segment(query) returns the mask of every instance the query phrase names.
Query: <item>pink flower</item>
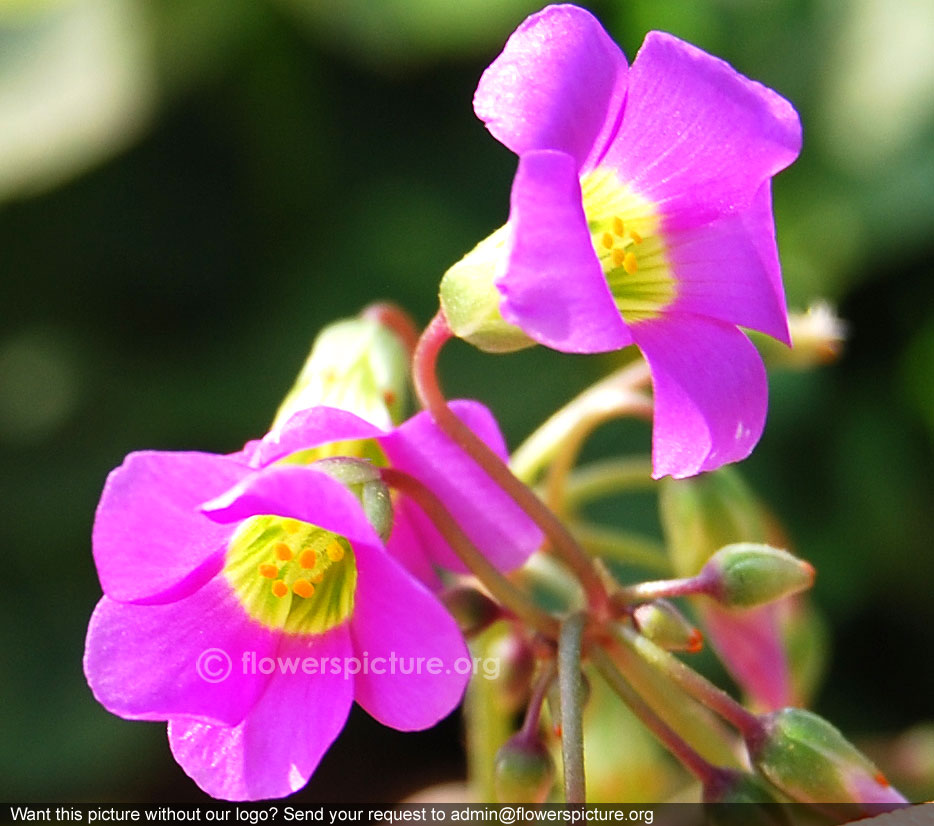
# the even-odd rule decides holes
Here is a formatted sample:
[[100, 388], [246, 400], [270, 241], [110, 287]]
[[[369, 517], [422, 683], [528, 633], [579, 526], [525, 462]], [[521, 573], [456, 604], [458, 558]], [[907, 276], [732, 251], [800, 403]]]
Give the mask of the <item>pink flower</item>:
[[[168, 721], [170, 745], [176, 760], [201, 788], [219, 799], [248, 800], [284, 796], [302, 787], [342, 728], [353, 699], [383, 724], [407, 731], [431, 726], [457, 706], [469, 675], [468, 651], [454, 622], [434, 596], [385, 548], [354, 492], [312, 464], [324, 455], [371, 453], [429, 484], [499, 564], [518, 565], [541, 541], [536, 528], [421, 414], [389, 434], [346, 412], [328, 407], [296, 413], [282, 428], [228, 456], [190, 452], [138, 452], [109, 475], [97, 512], [93, 537], [95, 560], [105, 594], [90, 619], [84, 669], [95, 697], [111, 712], [129, 719]], [[415, 536], [425, 517], [410, 503], [399, 502], [408, 513], [402, 532], [397, 524], [389, 543], [404, 559], [430, 569], [424, 545]], [[495, 451], [504, 452], [499, 430], [483, 406], [461, 402], [454, 409]], [[447, 563], [450, 551], [441, 541], [433, 557]]]
[[473, 105], [491, 133], [519, 156], [506, 232], [490, 238], [501, 257], [494, 279], [502, 318], [537, 342], [561, 351], [591, 353], [638, 345], [651, 368], [655, 400], [653, 475], [687, 476], [747, 457], [762, 433], [767, 405], [767, 382], [761, 358], [739, 327], [753, 328], [790, 344], [771, 207], [770, 178], [796, 158], [801, 142], [799, 119], [790, 104], [771, 90], [740, 75], [726, 63], [664, 32], [649, 32], [631, 68], [618, 47], [589, 13], [571, 5], [551, 6], [525, 20], [481, 78]]

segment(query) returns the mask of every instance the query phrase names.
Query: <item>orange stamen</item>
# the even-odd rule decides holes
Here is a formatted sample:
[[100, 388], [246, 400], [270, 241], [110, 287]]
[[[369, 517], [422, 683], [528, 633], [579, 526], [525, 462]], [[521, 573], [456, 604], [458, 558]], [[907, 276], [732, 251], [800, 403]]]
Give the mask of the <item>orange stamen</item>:
[[635, 255], [630, 252], [625, 254], [622, 262], [622, 266], [627, 273], [631, 275], [635, 273], [638, 269], [638, 262]]
[[626, 254], [623, 249], [619, 248], [613, 248], [611, 255], [611, 259], [613, 263], [614, 267], [619, 267], [623, 265]]
[[641, 235], [637, 232], [633, 230], [630, 230], [629, 235], [636, 245], [643, 243], [643, 239]]
[[259, 572], [262, 577], [270, 579], [275, 579], [278, 574], [278, 570], [276, 566], [268, 563], [259, 564]]
[[703, 635], [698, 629], [694, 629], [689, 637], [687, 645], [687, 651], [690, 653], [696, 653], [702, 650], [703, 646]]
[[293, 589], [294, 593], [303, 598], [308, 598], [312, 596], [315, 590], [313, 585], [307, 579], [297, 579], [293, 585]]
[[605, 232], [601, 238], [601, 242], [605, 248], [609, 249], [613, 248], [615, 242], [613, 236], [609, 232]]
[[275, 553], [278, 558], [283, 561], [288, 561], [292, 559], [293, 553], [290, 547], [285, 543], [281, 542], [276, 544], [275, 549]]
[[624, 223], [620, 217], [614, 217], [612, 222], [613, 228], [613, 232], [618, 236], [623, 236], [624, 232]]
[[330, 560], [335, 562], [340, 560], [344, 557], [345, 551], [336, 540], [332, 540], [326, 550], [327, 555]]
[[283, 598], [288, 592], [288, 587], [283, 580], [280, 579], [273, 582], [271, 590], [272, 590], [273, 595], [279, 598]]
[[874, 776], [875, 781], [881, 786], [888, 788], [890, 784], [888, 780], [882, 772], [877, 772]]
[[299, 563], [303, 569], [310, 569], [315, 567], [317, 556], [315, 551], [310, 549], [305, 549], [301, 554], [299, 558]]

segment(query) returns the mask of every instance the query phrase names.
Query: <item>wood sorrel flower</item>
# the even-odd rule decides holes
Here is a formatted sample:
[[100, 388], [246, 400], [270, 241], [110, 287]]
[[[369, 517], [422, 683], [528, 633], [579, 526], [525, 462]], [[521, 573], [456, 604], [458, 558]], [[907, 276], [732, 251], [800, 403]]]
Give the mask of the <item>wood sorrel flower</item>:
[[447, 272], [441, 286], [442, 306], [453, 332], [488, 350], [510, 350], [537, 342], [561, 351], [591, 353], [638, 345], [651, 368], [654, 392], [653, 476], [685, 477], [747, 457], [761, 435], [767, 406], [767, 383], [762, 360], [739, 326], [758, 330], [790, 344], [771, 207], [770, 178], [796, 158], [801, 142], [799, 119], [791, 105], [773, 91], [740, 75], [731, 66], [668, 34], [649, 32], [631, 68], [618, 47], [589, 13], [572, 5], [551, 6], [525, 20], [482, 76], [474, 100], [475, 110], [493, 135], [519, 156], [508, 222]]
[[[95, 697], [110, 711], [128, 719], [168, 720], [172, 754], [198, 785], [215, 797], [240, 800], [285, 796], [303, 786], [343, 726], [353, 699], [385, 725], [408, 731], [432, 725], [457, 706], [468, 678], [467, 649], [454, 621], [437, 600], [393, 555], [413, 566], [429, 567], [416, 531], [423, 527], [413, 505], [403, 531], [396, 523], [387, 550], [353, 489], [315, 466], [315, 462], [339, 454], [372, 458], [375, 480], [379, 463], [388, 463], [428, 483], [498, 565], [516, 566], [540, 543], [538, 530], [421, 414], [389, 433], [345, 411], [321, 407], [299, 412], [265, 438], [230, 456], [191, 452], [134, 452], [108, 477], [96, 515], [93, 538], [95, 559], [104, 594], [89, 623], [84, 670]], [[505, 452], [498, 429], [486, 409], [473, 403], [457, 403], [454, 410], [497, 451]], [[448, 553], [443, 539], [428, 537], [444, 562]]]

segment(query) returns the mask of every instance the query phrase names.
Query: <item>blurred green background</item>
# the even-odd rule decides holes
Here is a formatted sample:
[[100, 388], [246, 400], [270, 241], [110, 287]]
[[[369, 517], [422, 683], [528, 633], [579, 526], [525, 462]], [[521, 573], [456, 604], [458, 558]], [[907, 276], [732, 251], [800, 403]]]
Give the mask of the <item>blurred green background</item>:
[[[4, 0], [0, 8], [0, 530], [4, 567], [0, 590], [0, 800], [142, 802], [201, 798], [168, 754], [163, 725], [119, 721], [94, 703], [80, 671], [86, 621], [100, 593], [89, 549], [93, 512], [105, 475], [130, 450], [145, 448], [230, 451], [264, 431], [320, 327], [377, 299], [393, 299], [426, 323], [436, 307], [436, 285], [444, 269], [505, 219], [514, 159], [474, 118], [470, 101], [478, 77], [517, 23], [540, 5], [517, 0]], [[832, 629], [832, 657], [815, 707], [855, 738], [895, 735], [934, 715], [934, 599], [934, 301], [934, 49], [934, 4], [926, 0], [621, 0], [589, 4], [632, 59], [646, 30], [664, 28], [722, 57], [791, 99], [801, 112], [806, 138], [801, 160], [775, 182], [776, 216], [790, 306], [802, 308], [817, 296], [831, 299], [849, 324], [849, 343], [839, 363], [808, 373], [774, 373], [768, 430], [743, 474], [783, 521], [799, 553], [819, 568], [814, 599]], [[386, 731], [357, 711], [302, 799], [392, 799], [463, 773], [458, 719], [418, 736]], [[602, 361], [534, 351], [496, 359], [455, 343], [442, 362], [449, 393], [480, 397], [494, 408], [513, 447], [549, 412], [606, 369]], [[648, 450], [648, 430], [606, 426], [587, 453]]]

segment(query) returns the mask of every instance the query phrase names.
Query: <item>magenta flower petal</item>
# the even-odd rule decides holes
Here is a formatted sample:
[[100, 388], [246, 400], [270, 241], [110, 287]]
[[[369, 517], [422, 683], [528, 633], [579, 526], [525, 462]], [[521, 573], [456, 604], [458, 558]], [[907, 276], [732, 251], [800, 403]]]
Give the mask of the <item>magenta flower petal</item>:
[[318, 406], [297, 412], [285, 422], [283, 426], [272, 431], [264, 437], [255, 455], [255, 463], [262, 466], [270, 464], [292, 453], [335, 441], [373, 438], [383, 434], [382, 430], [352, 413], [337, 408]]
[[432, 562], [451, 570], [462, 570], [463, 566], [432, 525], [430, 534], [425, 534], [423, 522], [430, 523], [411, 500], [400, 496], [394, 505], [393, 528], [387, 544], [387, 550], [414, 576], [424, 585], [434, 592], [440, 591], [443, 583]]
[[360, 541], [379, 544], [379, 540], [365, 516], [358, 500], [344, 485], [327, 475], [310, 467], [294, 465], [277, 465], [256, 472], [225, 493], [202, 506], [203, 512], [212, 520], [222, 523], [238, 522], [254, 515], [273, 515], [297, 519], [344, 536], [352, 542]]
[[633, 334], [651, 369], [655, 403], [653, 435], [653, 478], [669, 475], [681, 478], [745, 458], [756, 444], [764, 426], [767, 404], [767, 382], [764, 366], [754, 346], [744, 334], [731, 325], [694, 316], [672, 314], [633, 325]]
[[732, 610], [708, 603], [701, 608], [705, 628], [719, 657], [735, 680], [754, 701], [759, 711], [773, 711], [799, 703], [794, 694], [786, 653], [778, 623], [777, 605], [769, 604], [746, 610]]
[[191, 593], [212, 577], [220, 568], [226, 543], [231, 533], [229, 526], [213, 524], [197, 508], [207, 498], [219, 494], [242, 479], [251, 470], [228, 457], [205, 453], [144, 451], [130, 454], [108, 477], [97, 510], [93, 532], [93, 552], [103, 591], [112, 599], [123, 602], [169, 602]]
[[355, 698], [377, 721], [400, 730], [416, 730], [429, 727], [451, 712], [460, 701], [469, 677], [469, 667], [465, 672], [464, 664], [469, 661], [468, 650], [454, 620], [434, 597], [378, 546], [357, 545], [354, 549], [357, 556], [359, 573], [351, 632], [357, 658], [368, 657], [369, 667], [356, 676]]
[[[420, 413], [379, 441], [391, 465], [420, 480], [435, 493], [474, 543], [498, 568], [509, 570], [522, 564], [542, 542], [541, 532], [531, 520], [473, 461], [464, 451], [439, 429], [428, 413]], [[508, 456], [505, 442], [491, 413], [482, 404], [466, 401], [453, 401], [450, 409], [505, 461]], [[461, 570], [461, 566], [449, 550], [440, 554], [431, 549], [430, 556], [445, 567]]]
[[616, 114], [626, 94], [627, 63], [621, 51], [591, 14], [570, 4], [549, 7], [527, 19], [509, 39], [502, 53], [483, 74], [474, 97], [475, 112], [495, 137], [518, 155], [540, 149], [556, 149], [572, 156], [577, 170], [581, 168], [606, 133], [615, 125]]
[[725, 216], [703, 226], [667, 232], [667, 255], [678, 278], [677, 297], [670, 311], [691, 313], [757, 330], [790, 345], [786, 308], [772, 218], [770, 183], [765, 181], [747, 210]]
[[[244, 652], [257, 652], [258, 657], [273, 654], [280, 635], [250, 620], [222, 575], [217, 577], [190, 596], [168, 605], [140, 605], [115, 602], [106, 596], [99, 602], [89, 624], [84, 662], [86, 678], [97, 700], [112, 713], [128, 719], [163, 720], [178, 716], [195, 716], [226, 724], [238, 724], [259, 696], [268, 681], [268, 676], [243, 674], [238, 667]], [[216, 680], [229, 666], [229, 676]]]
[[630, 70], [629, 93], [619, 131], [601, 163], [616, 169], [620, 178], [660, 207], [670, 226], [694, 226], [750, 204], [761, 183], [790, 164], [801, 150], [801, 129], [797, 114], [788, 101], [766, 87], [739, 74], [730, 65], [665, 32], [649, 32]]
[[521, 328], [539, 343], [566, 352], [592, 353], [618, 349], [631, 343], [632, 339], [619, 313], [594, 250], [583, 207], [580, 184], [574, 159], [565, 152], [535, 151], [521, 157], [512, 190], [509, 222], [512, 231], [506, 271], [495, 283], [503, 298], [500, 309], [505, 320]]
[[[354, 680], [343, 676], [342, 664], [352, 654], [347, 626], [341, 626], [317, 638], [285, 637], [273, 655], [276, 659], [276, 669], [263, 696], [239, 725], [230, 727], [183, 719], [172, 719], [169, 724], [169, 742], [174, 757], [190, 777], [206, 792], [216, 798], [241, 801], [285, 797], [305, 785], [324, 753], [343, 728], [352, 702]], [[311, 676], [303, 672], [304, 665], [313, 661], [318, 672]], [[294, 663], [296, 673], [288, 673], [279, 663]], [[331, 673], [331, 662], [337, 662], [342, 668], [337, 674]]]

